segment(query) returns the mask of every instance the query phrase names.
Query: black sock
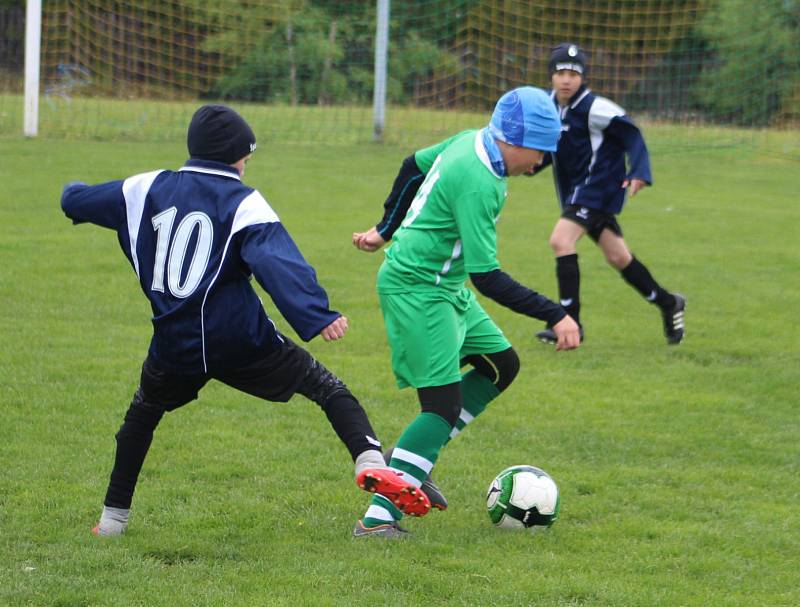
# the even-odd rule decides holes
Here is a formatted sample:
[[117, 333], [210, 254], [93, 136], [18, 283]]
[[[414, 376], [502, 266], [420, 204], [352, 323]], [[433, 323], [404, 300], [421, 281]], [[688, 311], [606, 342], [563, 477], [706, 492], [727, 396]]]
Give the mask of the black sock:
[[580, 289], [580, 274], [578, 262], [578, 256], [576, 252], [575, 254], [561, 256], [556, 258], [556, 272], [559, 288], [560, 303], [564, 309], [575, 321], [579, 323], [580, 303], [579, 293]]
[[362, 453], [367, 450], [382, 449], [378, 441], [365, 411], [353, 395], [347, 391], [342, 390], [331, 396], [322, 407], [332, 427], [340, 439], [345, 444], [354, 461]]
[[133, 495], [142, 466], [153, 438], [154, 431], [164, 414], [164, 409], [149, 404], [142, 400], [141, 392], [137, 391], [131, 405], [124, 418], [124, 422], [116, 436], [117, 447], [114, 464], [104, 504], [106, 506], [125, 509], [130, 508]]
[[654, 303], [663, 309], [670, 309], [675, 306], [676, 301], [673, 295], [664, 289], [657, 283], [648, 270], [637, 258], [633, 257], [631, 262], [621, 272], [622, 277], [642, 295], [646, 299], [650, 302]]

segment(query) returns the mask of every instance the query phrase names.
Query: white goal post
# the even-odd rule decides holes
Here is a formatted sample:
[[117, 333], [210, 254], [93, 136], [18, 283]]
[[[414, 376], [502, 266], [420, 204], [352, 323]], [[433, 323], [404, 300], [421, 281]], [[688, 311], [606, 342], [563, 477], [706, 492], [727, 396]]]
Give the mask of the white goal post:
[[375, 45], [374, 87], [373, 100], [373, 140], [380, 143], [383, 139], [383, 134], [385, 126], [387, 66], [389, 27], [390, 0], [377, 0], [376, 38]]
[[38, 114], [40, 79], [41, 31], [42, 11], [41, 0], [27, 0], [25, 30], [25, 44], [24, 99], [24, 136], [29, 137], [35, 137], [38, 132]]

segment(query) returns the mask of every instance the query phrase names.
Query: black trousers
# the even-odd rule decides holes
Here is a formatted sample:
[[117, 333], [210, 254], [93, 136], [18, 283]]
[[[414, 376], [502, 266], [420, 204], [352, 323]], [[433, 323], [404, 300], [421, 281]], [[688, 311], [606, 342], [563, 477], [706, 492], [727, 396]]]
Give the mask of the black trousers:
[[317, 403], [325, 413], [333, 428], [354, 459], [366, 450], [381, 448], [366, 413], [346, 385], [301, 347], [284, 336], [283, 347], [258, 360], [235, 369], [196, 375], [182, 375], [169, 372], [148, 355], [143, 364], [140, 383], [120, 429], [116, 436], [117, 446], [114, 464], [104, 504], [109, 507], [130, 508], [140, 471], [152, 441], [155, 429], [165, 413], [179, 408], [197, 398], [199, 392], [208, 381], [215, 379], [248, 394], [273, 402], [286, 402], [295, 394], [300, 394]]

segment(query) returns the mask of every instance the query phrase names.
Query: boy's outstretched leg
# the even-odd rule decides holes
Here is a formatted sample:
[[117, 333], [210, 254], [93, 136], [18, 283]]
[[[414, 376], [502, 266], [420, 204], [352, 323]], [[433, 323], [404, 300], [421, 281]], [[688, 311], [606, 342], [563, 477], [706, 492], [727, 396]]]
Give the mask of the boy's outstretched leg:
[[146, 402], [140, 388], [136, 393], [126, 414], [122, 425], [116, 436], [117, 446], [114, 463], [100, 521], [92, 530], [96, 536], [116, 536], [122, 534], [127, 528], [133, 494], [143, 463], [152, 441], [154, 431], [164, 414], [164, 409]]

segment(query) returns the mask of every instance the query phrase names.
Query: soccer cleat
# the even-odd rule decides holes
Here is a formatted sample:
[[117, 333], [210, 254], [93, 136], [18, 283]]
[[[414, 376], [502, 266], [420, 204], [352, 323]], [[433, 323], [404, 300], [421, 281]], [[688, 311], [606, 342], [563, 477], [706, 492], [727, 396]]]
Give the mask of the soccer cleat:
[[684, 336], [684, 318], [686, 303], [685, 297], [676, 293], [673, 295], [675, 299], [675, 305], [669, 309], [662, 309], [662, 315], [664, 326], [664, 331], [668, 344], [673, 345], [680, 344]]
[[[536, 336], [542, 343], [549, 344], [557, 344], [558, 339], [555, 333], [551, 327], [546, 327], [545, 329], [537, 333]], [[580, 342], [582, 343], [584, 340], [584, 331], [582, 325], [579, 329], [580, 335]]]
[[420, 488], [424, 494], [428, 497], [432, 508], [442, 511], [446, 510], [448, 506], [448, 502], [446, 498], [430, 476], [422, 483]]
[[[448, 506], [448, 502], [446, 498], [433, 480], [430, 473], [420, 487], [423, 492], [428, 497], [432, 507], [438, 510], [442, 511], [446, 510]], [[384, 459], [387, 465], [390, 463], [393, 454], [394, 448], [392, 447], [383, 454]]]
[[424, 516], [431, 510], [431, 503], [427, 495], [418, 488], [404, 480], [400, 475], [389, 469], [368, 469], [361, 471], [356, 480], [357, 485], [366, 491], [381, 494], [402, 512], [411, 516]]
[[353, 537], [380, 537], [386, 539], [402, 539], [411, 535], [408, 531], [404, 529], [395, 521], [373, 527], [365, 527], [362, 521], [358, 520], [352, 532]]

